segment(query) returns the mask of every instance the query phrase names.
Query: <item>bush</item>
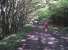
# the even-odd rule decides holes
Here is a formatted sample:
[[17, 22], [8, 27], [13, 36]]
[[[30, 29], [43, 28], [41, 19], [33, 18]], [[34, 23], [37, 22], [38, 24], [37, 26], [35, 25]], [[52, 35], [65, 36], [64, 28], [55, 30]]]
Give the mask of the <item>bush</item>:
[[42, 8], [38, 13], [38, 19], [40, 20], [45, 19], [49, 19], [52, 24], [55, 25], [59, 26], [63, 26], [67, 27], [68, 25], [68, 0], [62, 0], [61, 2], [61, 0], [55, 3], [52, 3], [52, 4], [47, 7], [49, 8], [45, 7], [47, 8]]
[[17, 46], [18, 46], [20, 41], [25, 37], [26, 33], [22, 32], [24, 33], [17, 33], [4, 38], [4, 39], [0, 41], [0, 50], [16, 50]]
[[68, 27], [64, 27], [62, 31], [63, 32], [64, 32], [68, 33]]
[[31, 26], [27, 26], [23, 28], [25, 29], [23, 31], [27, 33], [30, 32], [32, 32], [32, 27]]
[[40, 9], [38, 13], [38, 20], [40, 20], [47, 19], [50, 15], [50, 11], [46, 8], [42, 8], [44, 9]]

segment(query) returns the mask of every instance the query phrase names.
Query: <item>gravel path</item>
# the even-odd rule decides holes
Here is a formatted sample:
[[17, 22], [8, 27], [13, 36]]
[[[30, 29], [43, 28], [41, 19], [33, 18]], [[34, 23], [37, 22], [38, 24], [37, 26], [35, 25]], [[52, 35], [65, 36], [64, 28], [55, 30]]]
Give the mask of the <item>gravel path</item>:
[[[26, 35], [26, 39], [22, 39], [19, 47], [17, 48], [17, 50], [67, 50], [68, 48], [66, 49], [63, 48], [64, 46], [63, 47], [62, 40], [64, 41], [63, 39], [60, 39], [61, 35], [55, 32], [46, 32], [43, 30], [43, 26], [40, 26], [40, 25], [32, 25], [33, 28], [33, 32], [27, 33], [27, 35]], [[60, 40], [59, 39], [60, 39]], [[60, 42], [60, 43], [59, 43]]]

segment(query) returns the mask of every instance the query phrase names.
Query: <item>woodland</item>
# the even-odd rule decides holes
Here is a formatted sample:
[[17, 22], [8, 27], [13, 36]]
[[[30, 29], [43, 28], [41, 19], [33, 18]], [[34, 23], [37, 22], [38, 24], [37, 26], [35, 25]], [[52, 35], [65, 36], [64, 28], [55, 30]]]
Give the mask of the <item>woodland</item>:
[[0, 50], [68, 50], [68, 0], [0, 0]]

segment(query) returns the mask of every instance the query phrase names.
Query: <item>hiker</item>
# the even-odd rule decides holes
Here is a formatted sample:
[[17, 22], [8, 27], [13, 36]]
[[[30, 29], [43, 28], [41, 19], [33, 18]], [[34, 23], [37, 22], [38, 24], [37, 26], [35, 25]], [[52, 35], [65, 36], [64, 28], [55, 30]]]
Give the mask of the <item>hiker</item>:
[[47, 32], [48, 30], [48, 21], [45, 21], [44, 24], [44, 31]]

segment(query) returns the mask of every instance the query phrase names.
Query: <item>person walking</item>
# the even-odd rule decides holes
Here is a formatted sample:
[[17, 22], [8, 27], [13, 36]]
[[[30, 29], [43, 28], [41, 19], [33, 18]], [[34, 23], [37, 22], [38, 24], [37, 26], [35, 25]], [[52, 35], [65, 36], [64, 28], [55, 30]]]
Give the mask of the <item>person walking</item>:
[[47, 32], [48, 30], [48, 21], [45, 21], [43, 27], [44, 27], [44, 31]]

